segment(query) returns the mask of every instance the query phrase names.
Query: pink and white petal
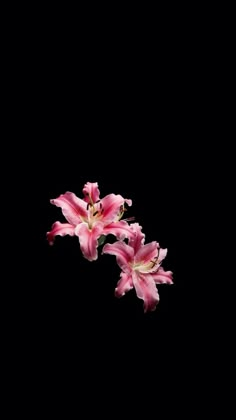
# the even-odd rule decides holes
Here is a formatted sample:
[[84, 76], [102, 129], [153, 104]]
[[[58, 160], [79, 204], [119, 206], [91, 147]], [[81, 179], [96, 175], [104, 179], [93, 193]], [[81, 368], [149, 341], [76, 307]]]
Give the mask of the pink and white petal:
[[149, 274], [144, 275], [137, 272], [133, 272], [133, 282], [136, 292], [137, 296], [144, 301], [144, 312], [150, 311], [154, 311], [159, 301], [159, 297], [155, 282], [154, 281], [151, 275]]
[[141, 232], [142, 228], [138, 223], [134, 223], [130, 225], [130, 227], [132, 230], [134, 234], [129, 239], [128, 244], [132, 247], [133, 247], [135, 253], [137, 253], [137, 252], [142, 245], [144, 244], [145, 238], [145, 234]]
[[164, 249], [160, 248], [159, 251], [158, 261], [161, 262], [164, 258], [165, 260], [165, 258], [167, 254], [167, 249]]
[[[99, 200], [100, 196], [100, 192], [98, 188], [98, 183], [92, 183], [88, 182], [84, 185], [83, 192], [84, 196], [84, 201], [86, 201], [88, 203], [92, 200], [93, 203], [95, 203]], [[91, 200], [90, 199], [91, 197]]]
[[141, 246], [135, 256], [135, 262], [140, 262], [147, 263], [154, 259], [156, 256], [157, 258], [158, 252], [157, 245], [158, 245], [156, 241], [154, 241], [142, 246]]
[[156, 273], [152, 274], [153, 280], [158, 284], [173, 284], [173, 273], [170, 271], [165, 271], [161, 266], [158, 271]]
[[132, 248], [128, 245], [122, 241], [118, 241], [113, 244], [111, 244], [107, 243], [103, 248], [102, 253], [108, 254], [116, 256], [117, 262], [121, 269], [126, 272], [130, 272], [131, 270], [129, 263], [133, 261], [134, 256], [134, 252]]
[[97, 249], [98, 243], [98, 239], [102, 234], [103, 229], [103, 225], [100, 223], [98, 223], [90, 230], [87, 223], [82, 223], [78, 225], [77, 225], [75, 229], [75, 234], [78, 236], [81, 250], [85, 258], [89, 260], [89, 261], [93, 261], [97, 259], [98, 255]]
[[47, 239], [50, 245], [53, 245], [54, 241], [56, 235], [63, 236], [67, 235], [74, 236], [75, 234], [75, 229], [73, 225], [67, 224], [63, 224], [59, 222], [55, 222], [52, 226], [52, 228], [50, 232], [47, 232]]
[[111, 234], [117, 237], [117, 239], [122, 240], [126, 238], [129, 238], [134, 236], [134, 235], [133, 231], [128, 223], [124, 221], [117, 221], [119, 222], [114, 222], [104, 226], [103, 233], [105, 235]]
[[87, 219], [87, 205], [85, 201], [77, 197], [74, 193], [70, 192], [66, 192], [66, 193], [59, 196], [58, 198], [50, 200], [51, 204], [53, 204], [62, 209], [62, 212], [65, 217], [69, 223], [75, 226], [83, 221], [83, 219]]
[[121, 205], [122, 207], [123, 205], [125, 200], [124, 199], [121, 195], [110, 194], [106, 196], [101, 200], [102, 209], [103, 213], [102, 212], [103, 218], [103, 222], [104, 224], [108, 224], [118, 219], [117, 218], [117, 217], [120, 212]]
[[120, 297], [133, 288], [133, 285], [132, 276], [129, 274], [122, 272], [121, 275], [121, 277], [119, 281], [115, 290], [115, 295], [116, 297]]

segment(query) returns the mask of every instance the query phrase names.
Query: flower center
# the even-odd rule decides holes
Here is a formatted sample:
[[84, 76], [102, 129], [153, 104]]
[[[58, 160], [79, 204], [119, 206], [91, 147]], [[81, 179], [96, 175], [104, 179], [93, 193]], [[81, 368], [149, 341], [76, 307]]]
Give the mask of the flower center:
[[92, 230], [94, 223], [95, 223], [103, 217], [103, 214], [104, 210], [102, 206], [102, 204], [99, 199], [95, 204], [93, 201], [90, 194], [88, 194], [90, 202], [87, 204], [88, 218], [87, 222], [88, 224], [89, 229]]
[[[95, 223], [103, 218], [104, 209], [100, 200], [94, 203], [90, 194], [87, 194], [88, 198], [89, 196], [89, 201], [87, 205], [88, 216], [86, 221], [88, 224], [89, 229], [92, 230], [93, 226]], [[114, 222], [118, 222], [123, 216], [124, 212], [128, 210], [123, 206], [125, 205], [121, 205], [118, 212]], [[135, 219], [134, 217], [130, 217], [122, 220], [126, 221], [131, 221]]]
[[151, 260], [147, 262], [142, 261], [133, 263], [131, 265], [132, 269], [144, 273], [152, 272], [156, 271], [159, 267], [161, 263], [159, 260], [160, 247], [158, 250], [158, 255]]

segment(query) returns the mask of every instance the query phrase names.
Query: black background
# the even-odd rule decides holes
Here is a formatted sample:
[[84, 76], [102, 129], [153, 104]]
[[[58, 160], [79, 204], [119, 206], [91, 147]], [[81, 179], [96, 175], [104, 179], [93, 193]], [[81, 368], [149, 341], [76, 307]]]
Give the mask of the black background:
[[[20, 242], [26, 241], [29, 249], [23, 259], [27, 266], [27, 275], [14, 288], [14, 296], [18, 303], [18, 318], [14, 319], [15, 330], [28, 364], [32, 361], [33, 371], [42, 378], [50, 378], [54, 386], [72, 378], [89, 390], [91, 386], [101, 386], [101, 379], [107, 384], [116, 382], [128, 387], [130, 382], [155, 380], [167, 394], [176, 395], [180, 378], [186, 386], [189, 371], [194, 368], [192, 349], [198, 346], [198, 322], [200, 315], [194, 277], [196, 273], [192, 264], [195, 221], [194, 214], [199, 204], [196, 200], [198, 180], [194, 172], [198, 162], [198, 139], [202, 131], [199, 114], [203, 104], [201, 88], [201, 72], [196, 67], [191, 51], [194, 41], [170, 38], [165, 34], [156, 54], [153, 46], [139, 44], [138, 48], [128, 48], [119, 52], [112, 42], [105, 48], [97, 47], [95, 38], [89, 47], [80, 40], [78, 48], [51, 38], [34, 40], [32, 48], [20, 52], [17, 63], [19, 70], [15, 87], [12, 80], [17, 112], [15, 127], [25, 140], [20, 143], [19, 150], [24, 158], [20, 162], [24, 177], [21, 201], [26, 200], [28, 211], [22, 206], [24, 213], [23, 219], [29, 230]], [[46, 233], [54, 222], [64, 220], [60, 210], [50, 204], [50, 200], [69, 190], [81, 197], [83, 185], [88, 182], [98, 182], [102, 197], [112, 192], [132, 199], [133, 205], [127, 213], [143, 226], [147, 242], [155, 240], [169, 252], [162, 267], [173, 272], [174, 286], [159, 286], [160, 301], [155, 312], [144, 314], [142, 301], [137, 298], [133, 290], [120, 299], [113, 297], [120, 271], [113, 256], [104, 255], [94, 262], [89, 262], [82, 257], [77, 238], [57, 237], [54, 246], [50, 247], [46, 240]]]
[[[222, 271], [222, 244], [219, 240], [219, 227], [223, 212], [216, 216], [216, 210], [226, 208], [225, 197], [230, 196], [227, 187], [233, 165], [223, 156], [229, 149], [225, 140], [232, 111], [229, 107], [231, 59], [231, 26], [221, 9], [167, 5], [165, 11], [132, 6], [132, 11], [115, 4], [115, 11], [101, 6], [88, 5], [89, 10], [76, 12], [63, 6], [24, 8], [21, 3], [19, 10], [11, 5], [9, 16], [3, 18], [2, 66], [3, 104], [1, 116], [6, 128], [2, 136], [2, 190], [6, 186], [10, 197], [2, 193], [3, 226], [7, 228], [7, 241], [2, 240], [2, 248], [9, 253], [6, 270], [2, 269], [2, 305], [3, 345], [7, 354], [3, 361], [7, 374], [4, 388], [10, 399], [7, 409], [40, 411], [54, 414], [64, 406], [67, 419], [70, 408], [86, 417], [94, 408], [96, 419], [101, 408], [103, 417], [125, 416], [128, 403], [146, 419], [151, 410], [157, 418], [164, 408], [165, 419], [172, 412], [175, 416], [187, 414], [188, 419], [207, 406], [219, 408], [222, 395], [216, 400], [214, 387], [224, 391], [226, 381], [220, 381], [220, 368], [228, 374], [227, 363], [230, 348], [225, 341], [232, 317], [224, 315], [223, 302], [231, 310], [228, 290]], [[174, 284], [159, 286], [160, 301], [155, 312], [144, 314], [142, 301], [137, 298], [134, 289], [118, 300], [114, 294], [120, 271], [113, 256], [105, 255], [90, 263], [82, 257], [77, 238], [57, 237], [53, 248], [48, 245], [45, 234], [56, 220], [64, 221], [60, 209], [50, 204], [50, 199], [69, 191], [81, 196], [83, 186], [87, 181], [99, 183], [101, 197], [114, 192], [133, 200], [133, 205], [127, 213], [143, 226], [147, 242], [154, 240], [169, 251], [163, 265], [165, 269], [173, 271]], [[221, 286], [217, 288], [215, 275], [206, 271], [220, 265], [210, 262], [213, 237], [215, 241], [214, 257], [220, 255]]]

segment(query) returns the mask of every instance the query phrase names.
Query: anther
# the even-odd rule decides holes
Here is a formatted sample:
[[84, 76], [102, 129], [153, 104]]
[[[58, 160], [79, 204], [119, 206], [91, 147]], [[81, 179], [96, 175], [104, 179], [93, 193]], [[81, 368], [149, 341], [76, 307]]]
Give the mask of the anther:
[[121, 219], [124, 221], [131, 221], [135, 220], [135, 217], [128, 217], [130, 218]]

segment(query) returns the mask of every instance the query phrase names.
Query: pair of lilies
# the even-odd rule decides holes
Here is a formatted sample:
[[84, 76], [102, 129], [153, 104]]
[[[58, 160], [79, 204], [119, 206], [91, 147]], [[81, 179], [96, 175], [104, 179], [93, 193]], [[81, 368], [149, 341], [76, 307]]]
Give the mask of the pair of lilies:
[[[100, 199], [100, 192], [98, 187], [98, 183], [93, 183], [87, 182], [83, 189], [84, 199], [78, 198], [74, 193], [68, 192], [49, 202], [60, 208], [68, 223], [55, 222], [52, 227], [51, 231], [46, 234], [50, 245], [52, 245], [56, 235], [65, 236], [63, 235], [77, 236], [79, 240], [81, 250], [84, 257], [90, 261], [96, 260], [98, 257], [97, 247], [104, 242], [105, 237], [109, 234], [114, 235], [118, 240], [113, 244], [108, 243], [103, 246], [102, 253], [115, 255], [117, 263], [121, 269], [121, 277], [115, 290], [115, 295], [119, 298], [134, 287], [138, 297], [144, 301], [144, 311], [154, 311], [159, 300], [156, 284], [172, 284], [172, 272], [165, 270], [160, 266], [167, 253], [167, 249], [162, 249], [156, 241], [145, 244], [145, 236], [142, 232], [142, 227], [137, 223], [128, 224], [133, 218], [125, 219], [121, 220], [125, 210], [125, 203], [132, 206], [132, 200], [125, 199], [120, 195], [110, 194]], [[123, 240], [128, 239], [128, 244]]]

